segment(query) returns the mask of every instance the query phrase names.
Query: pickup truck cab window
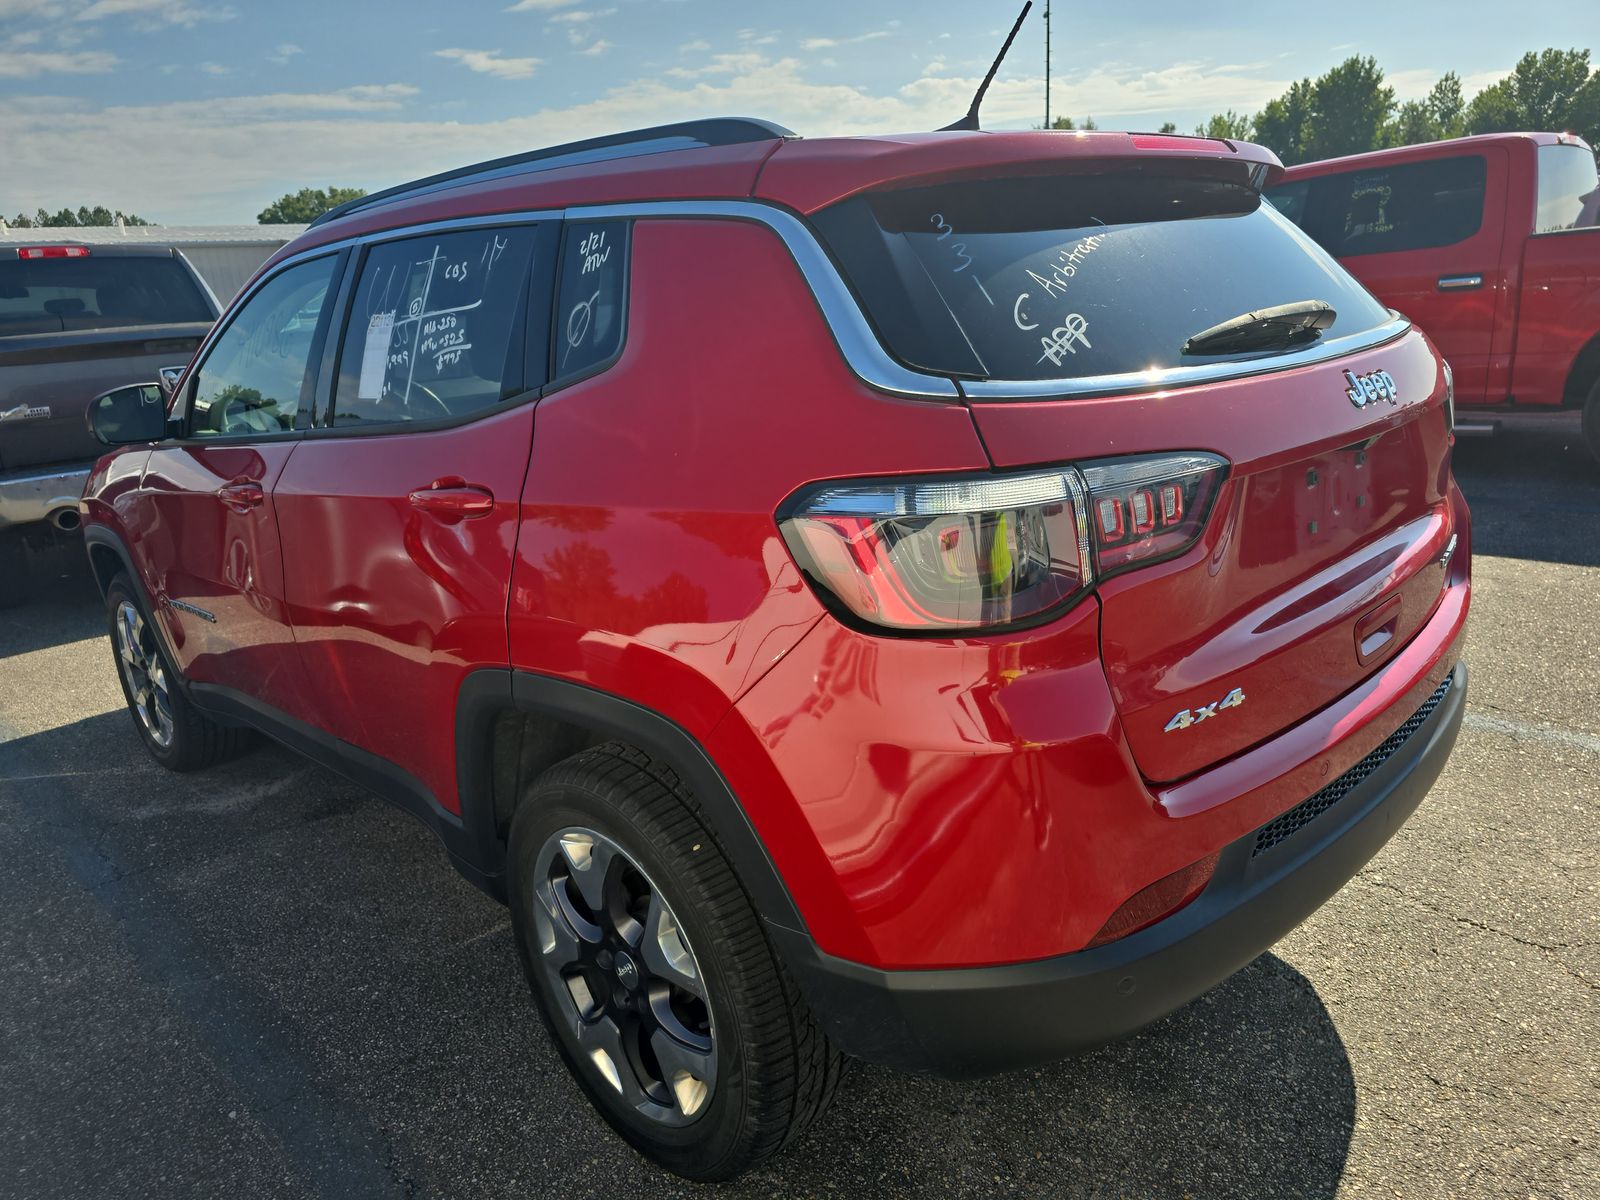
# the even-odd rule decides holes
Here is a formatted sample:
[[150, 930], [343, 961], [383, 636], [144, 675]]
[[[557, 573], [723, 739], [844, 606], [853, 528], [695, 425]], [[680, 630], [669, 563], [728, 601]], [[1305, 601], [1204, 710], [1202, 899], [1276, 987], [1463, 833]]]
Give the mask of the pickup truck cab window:
[[114, 257], [94, 254], [92, 247], [80, 257], [56, 257], [34, 260], [0, 259], [0, 335], [96, 329], [165, 323], [210, 321], [215, 315], [192, 275], [174, 256]]
[[1585, 147], [1573, 145], [1545, 145], [1538, 148], [1538, 189], [1534, 233], [1548, 233], [1600, 226], [1600, 184], [1594, 155]]
[[323, 303], [335, 272], [336, 256], [329, 255], [290, 267], [266, 282], [245, 304], [211, 346], [191, 381], [188, 435], [193, 439], [278, 434], [304, 426], [296, 418], [309, 407], [303, 404], [308, 366]]
[[1340, 258], [1434, 248], [1463, 242], [1478, 232], [1482, 222], [1487, 173], [1485, 158], [1477, 154], [1373, 167], [1285, 183], [1268, 191], [1271, 202], [1333, 255]]
[[376, 244], [367, 252], [343, 335], [331, 424], [337, 428], [462, 418], [489, 407], [524, 389], [524, 345], [530, 261], [552, 259], [553, 222], [547, 234], [543, 226], [490, 226], [431, 234]]

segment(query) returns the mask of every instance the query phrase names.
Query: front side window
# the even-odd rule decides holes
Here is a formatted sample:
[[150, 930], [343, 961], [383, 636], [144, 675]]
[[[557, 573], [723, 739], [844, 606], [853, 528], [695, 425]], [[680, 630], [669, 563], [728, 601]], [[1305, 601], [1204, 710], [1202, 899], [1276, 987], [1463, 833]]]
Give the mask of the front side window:
[[1112, 171], [1102, 174], [960, 182], [882, 192], [848, 200], [814, 218], [884, 339], [903, 361], [924, 369], [997, 380], [1052, 380], [1128, 374], [1217, 361], [1187, 353], [1187, 340], [1213, 326], [1262, 308], [1307, 301], [1325, 301], [1338, 313], [1325, 338], [1361, 333], [1386, 323], [1389, 314], [1348, 273], [1262, 199], [1243, 176], [1180, 176]]
[[1593, 153], [1584, 147], [1571, 145], [1544, 145], [1538, 149], [1538, 185], [1535, 233], [1545, 233], [1600, 226], [1600, 181]]
[[1313, 177], [1284, 184], [1267, 191], [1272, 203], [1337, 258], [1443, 247], [1461, 242], [1477, 233], [1482, 223], [1487, 169], [1482, 155], [1465, 155]]
[[490, 407], [524, 388], [524, 334], [527, 323], [530, 261], [552, 257], [544, 227], [508, 226], [454, 231], [373, 245], [363, 264], [343, 338], [331, 424], [339, 428], [459, 418]]
[[281, 271], [251, 295], [210, 348], [190, 387], [189, 436], [199, 438], [230, 437], [281, 433], [304, 427], [307, 371], [321, 309], [335, 271], [337, 256], [329, 255]]

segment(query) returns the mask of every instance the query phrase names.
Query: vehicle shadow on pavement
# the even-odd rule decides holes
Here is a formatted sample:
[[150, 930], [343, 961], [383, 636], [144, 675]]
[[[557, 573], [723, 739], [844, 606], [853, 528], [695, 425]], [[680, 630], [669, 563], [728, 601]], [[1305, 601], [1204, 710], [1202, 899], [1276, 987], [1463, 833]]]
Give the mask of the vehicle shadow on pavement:
[[[27, 602], [12, 609], [0, 609], [0, 664], [7, 658], [105, 634], [108, 620], [80, 538], [72, 535], [28, 555], [29, 592]], [[4, 665], [0, 665], [0, 686], [4, 686]]]
[[[539, 1025], [514, 955], [504, 910], [457, 878], [430, 832], [349, 784], [270, 744], [206, 772], [172, 776], [145, 758], [126, 713], [117, 710], [0, 744], [0, 902], [7, 911], [50, 916], [0, 924], [0, 1044], [26, 1048], [0, 1060], [0, 1136], [18, 1152], [0, 1172], [0, 1193], [45, 1196], [138, 1191], [161, 1177], [163, 1195], [259, 1194], [262, 1179], [282, 1180], [281, 1195], [705, 1195], [640, 1160], [589, 1110]], [[963, 1085], [858, 1066], [846, 1076], [837, 1105], [796, 1146], [723, 1192], [730, 1195], [1333, 1196], [1355, 1126], [1354, 1076], [1338, 1031], [1308, 980], [1270, 953], [1205, 997], [1133, 1040], [1048, 1068]]]
[[1474, 555], [1501, 556], [1583, 566], [1600, 566], [1600, 464], [1586, 451], [1575, 420], [1561, 426], [1511, 428], [1492, 438], [1460, 438], [1454, 448], [1453, 463], [1457, 479], [1472, 511]]
[[751, 1180], [750, 1194], [817, 1194], [842, 1186], [881, 1194], [1178, 1197], [1332, 1197], [1337, 1191], [1354, 1129], [1356, 1088], [1340, 1035], [1308, 980], [1270, 953], [1206, 996], [1133, 1039], [1076, 1060], [974, 1083], [949, 1083], [859, 1067], [846, 1080], [837, 1106], [804, 1143]]

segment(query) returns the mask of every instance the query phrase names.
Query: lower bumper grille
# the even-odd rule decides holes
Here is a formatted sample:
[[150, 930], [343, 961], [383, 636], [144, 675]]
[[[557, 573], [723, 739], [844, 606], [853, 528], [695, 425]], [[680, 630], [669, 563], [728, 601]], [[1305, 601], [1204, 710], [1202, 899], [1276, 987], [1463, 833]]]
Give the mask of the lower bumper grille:
[[1309, 798], [1257, 830], [1252, 857], [1261, 855], [1288, 839], [1313, 820], [1334, 806], [1378, 769], [1417, 732], [1449, 692], [1454, 680], [1453, 674], [1447, 677], [1417, 711], [1375, 749], [1349, 770]]

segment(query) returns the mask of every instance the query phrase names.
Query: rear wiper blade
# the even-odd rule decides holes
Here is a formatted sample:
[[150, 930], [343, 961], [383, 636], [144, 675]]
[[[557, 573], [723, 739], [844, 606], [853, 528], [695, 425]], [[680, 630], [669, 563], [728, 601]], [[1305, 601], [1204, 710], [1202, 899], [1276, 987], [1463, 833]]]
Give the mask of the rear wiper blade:
[[1204, 330], [1188, 338], [1182, 348], [1183, 355], [1216, 355], [1268, 349], [1287, 348], [1315, 340], [1337, 317], [1336, 309], [1324, 301], [1305, 300], [1245, 313]]

